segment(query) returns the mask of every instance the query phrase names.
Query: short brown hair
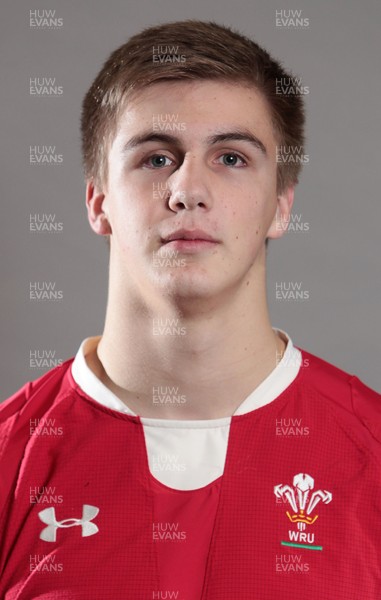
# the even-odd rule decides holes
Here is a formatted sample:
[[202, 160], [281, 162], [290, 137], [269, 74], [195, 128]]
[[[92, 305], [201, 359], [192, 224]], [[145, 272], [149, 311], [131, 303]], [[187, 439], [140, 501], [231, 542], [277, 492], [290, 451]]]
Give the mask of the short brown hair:
[[[83, 160], [86, 178], [103, 183], [107, 178], [107, 150], [116, 129], [118, 118], [127, 101], [135, 93], [158, 82], [180, 80], [218, 80], [254, 85], [266, 98], [270, 111], [277, 143], [282, 147], [298, 148], [298, 154], [302, 153], [304, 142], [304, 108], [301, 96], [297, 93], [279, 93], [279, 82], [292, 80], [292, 76], [258, 44], [228, 27], [211, 22], [189, 20], [163, 24], [145, 29], [113, 52], [97, 76], [84, 98], [81, 123]], [[282, 191], [287, 186], [297, 182], [301, 166], [300, 162], [279, 162], [277, 177], [278, 190]], [[155, 50], [162, 53], [159, 62], [154, 60]]]

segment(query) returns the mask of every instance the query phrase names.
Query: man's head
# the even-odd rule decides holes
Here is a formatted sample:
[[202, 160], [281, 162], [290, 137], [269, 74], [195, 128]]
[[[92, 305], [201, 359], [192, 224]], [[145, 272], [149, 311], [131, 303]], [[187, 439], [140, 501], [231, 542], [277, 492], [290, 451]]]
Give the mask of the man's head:
[[[190, 299], [198, 297], [219, 298], [243, 286], [256, 288], [263, 279], [266, 239], [279, 237], [284, 233], [293, 202], [293, 192], [300, 166], [294, 163], [279, 165], [276, 159], [278, 146], [302, 146], [304, 114], [300, 97], [277, 95], [276, 79], [288, 77], [282, 68], [254, 43], [228, 29], [214, 24], [190, 21], [159, 26], [134, 37], [111, 55], [85, 98], [82, 125], [84, 157], [87, 181], [87, 201], [89, 220], [94, 231], [111, 239], [110, 265], [112, 285], [128, 294], [150, 298], [162, 294]], [[176, 234], [179, 239], [185, 230], [185, 237], [207, 234], [215, 241], [201, 244], [167, 239]]]
[[[112, 53], [85, 96], [82, 115], [82, 142], [84, 166], [87, 180], [92, 179], [99, 184], [107, 182], [107, 153], [116, 131], [118, 120], [127, 102], [141, 90], [158, 82], [210, 80], [251, 85], [261, 92], [269, 107], [278, 146], [298, 148], [301, 153], [304, 142], [304, 111], [301, 97], [293, 94], [279, 94], [279, 81], [289, 81], [290, 74], [262, 48], [253, 41], [229, 28], [214, 23], [190, 20], [164, 24], [149, 28], [134, 36], [126, 43]], [[278, 191], [297, 182], [301, 166], [297, 161], [277, 164]]]

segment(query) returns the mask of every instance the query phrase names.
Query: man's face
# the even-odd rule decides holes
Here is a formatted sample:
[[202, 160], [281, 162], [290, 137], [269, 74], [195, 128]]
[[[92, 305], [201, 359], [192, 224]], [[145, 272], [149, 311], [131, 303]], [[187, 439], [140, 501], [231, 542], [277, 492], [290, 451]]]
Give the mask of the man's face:
[[277, 209], [285, 215], [292, 205], [292, 189], [280, 196], [276, 192], [276, 142], [266, 102], [253, 87], [213, 81], [161, 82], [143, 90], [129, 102], [118, 123], [116, 134], [109, 151], [107, 184], [104, 190], [91, 189], [88, 193], [88, 205], [100, 206], [97, 214], [91, 218], [93, 228], [102, 234], [97, 225], [98, 214], [106, 215], [110, 228], [111, 258], [125, 284], [141, 291], [155, 289], [167, 295], [196, 298], [220, 294], [240, 285], [246, 285], [254, 277], [260, 261], [264, 259], [264, 244], [266, 237], [279, 237], [281, 233], [274, 219]]

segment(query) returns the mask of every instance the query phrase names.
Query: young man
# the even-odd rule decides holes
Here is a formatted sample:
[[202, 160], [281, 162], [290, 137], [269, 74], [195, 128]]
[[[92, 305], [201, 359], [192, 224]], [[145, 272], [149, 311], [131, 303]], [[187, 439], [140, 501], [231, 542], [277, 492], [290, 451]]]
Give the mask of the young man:
[[290, 76], [263, 49], [230, 29], [211, 23], [189, 21], [151, 27], [111, 54], [84, 100], [82, 125], [88, 216], [92, 230], [110, 240], [109, 296], [103, 335], [86, 339], [75, 357], [19, 391], [1, 408], [1, 597], [10, 600], [52, 599], [127, 600], [174, 598], [181, 600], [271, 600], [280, 599], [375, 600], [381, 597], [381, 480], [380, 476], [381, 398], [356, 378], [293, 346], [288, 334], [271, 328], [266, 300], [265, 279], [266, 241], [282, 236], [290, 214], [299, 166], [276, 164], [277, 148], [303, 145], [303, 109], [300, 96], [277, 94], [276, 81]]

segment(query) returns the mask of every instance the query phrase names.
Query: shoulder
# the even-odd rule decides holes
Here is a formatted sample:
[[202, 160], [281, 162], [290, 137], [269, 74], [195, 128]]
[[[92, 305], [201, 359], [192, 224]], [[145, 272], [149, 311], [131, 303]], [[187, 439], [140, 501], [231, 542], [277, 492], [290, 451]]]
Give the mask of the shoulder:
[[320, 397], [324, 397], [327, 401], [354, 415], [371, 434], [375, 438], [381, 443], [381, 394], [370, 388], [356, 376], [347, 372], [308, 352], [301, 350], [303, 359], [302, 366], [305, 381], [307, 386], [317, 392]]
[[0, 426], [16, 416], [21, 416], [30, 409], [31, 411], [36, 410], [47, 401], [51, 403], [60, 392], [67, 391], [68, 384], [66, 380], [67, 373], [71, 366], [73, 359], [70, 359], [46, 373], [38, 379], [28, 382], [10, 397], [0, 404]]
[[9, 398], [0, 405], [0, 462], [2, 458], [7, 459], [13, 453], [25, 446], [29, 439], [30, 424], [32, 420], [41, 419], [59, 399], [71, 393], [71, 381], [68, 376], [73, 358], [63, 363], [37, 379], [27, 383]]
[[0, 520], [3, 513], [4, 506], [10, 501], [12, 490], [15, 484], [20, 466], [31, 438], [31, 426], [42, 419], [57, 401], [71, 393], [71, 382], [67, 376], [73, 359], [70, 359], [39, 378], [26, 384], [8, 399], [0, 405], [0, 471], [2, 475], [0, 479]]

